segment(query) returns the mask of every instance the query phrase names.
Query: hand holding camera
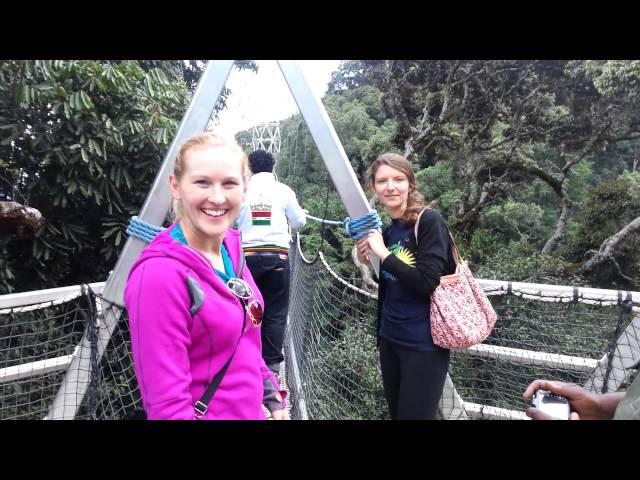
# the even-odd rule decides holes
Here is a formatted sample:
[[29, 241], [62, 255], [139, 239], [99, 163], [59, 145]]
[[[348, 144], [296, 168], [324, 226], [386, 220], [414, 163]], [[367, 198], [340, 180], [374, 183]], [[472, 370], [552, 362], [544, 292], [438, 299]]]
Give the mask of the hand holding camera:
[[555, 419], [564, 420], [568, 420], [570, 417], [570, 408], [569, 401], [564, 397], [559, 395], [555, 395], [549, 391], [545, 390], [537, 390], [532, 400], [532, 405], [542, 413]]
[[[603, 394], [596, 394], [589, 391], [579, 385], [563, 382], [538, 379], [532, 382], [526, 389], [523, 395], [524, 400], [531, 399], [535, 394], [536, 399], [533, 408], [529, 408], [525, 414], [535, 420], [547, 420], [559, 418], [577, 420], [577, 419], [588, 420], [608, 419], [613, 418], [616, 407], [624, 395], [624, 392], [619, 392]], [[564, 400], [569, 404], [564, 407]], [[571, 412], [565, 416], [567, 409]]]

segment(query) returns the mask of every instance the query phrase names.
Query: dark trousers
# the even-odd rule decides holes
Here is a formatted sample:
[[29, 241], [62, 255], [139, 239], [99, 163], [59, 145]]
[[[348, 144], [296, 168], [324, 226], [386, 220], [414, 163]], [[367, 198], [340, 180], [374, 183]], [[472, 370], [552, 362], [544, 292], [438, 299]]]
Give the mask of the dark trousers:
[[389, 408], [391, 418], [395, 420], [430, 420], [436, 417], [437, 412], [448, 370], [450, 354], [450, 350], [443, 350], [422, 352], [409, 349], [398, 345], [381, 338], [379, 350], [384, 392]]
[[290, 270], [288, 258], [282, 258], [283, 255], [275, 253], [257, 253], [246, 256], [246, 263], [263, 297], [265, 306], [261, 328], [262, 346], [262, 355], [268, 367], [277, 372], [278, 366], [284, 359], [282, 351], [289, 301], [289, 288]]

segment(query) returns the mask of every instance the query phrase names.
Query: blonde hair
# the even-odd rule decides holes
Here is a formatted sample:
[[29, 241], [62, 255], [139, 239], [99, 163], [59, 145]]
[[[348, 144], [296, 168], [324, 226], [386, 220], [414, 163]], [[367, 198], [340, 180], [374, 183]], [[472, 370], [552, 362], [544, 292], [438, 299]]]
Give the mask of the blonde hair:
[[[216, 148], [227, 148], [232, 156], [237, 158], [241, 163], [243, 182], [246, 183], [249, 171], [247, 155], [237, 143], [235, 140], [213, 132], [202, 132], [194, 135], [185, 141], [181, 146], [177, 155], [173, 172], [176, 181], [180, 181], [184, 173], [186, 166], [186, 156], [188, 152], [195, 149]], [[180, 202], [173, 198], [171, 216], [173, 221], [179, 220], [181, 216]]]
[[398, 153], [385, 152], [376, 158], [369, 168], [367, 177], [370, 189], [375, 192], [375, 175], [380, 166], [386, 165], [405, 174], [409, 182], [409, 189], [406, 209], [399, 221], [412, 225], [415, 224], [418, 214], [425, 208], [431, 205], [426, 203], [423, 196], [416, 188], [416, 181], [414, 171], [410, 162], [404, 157]]

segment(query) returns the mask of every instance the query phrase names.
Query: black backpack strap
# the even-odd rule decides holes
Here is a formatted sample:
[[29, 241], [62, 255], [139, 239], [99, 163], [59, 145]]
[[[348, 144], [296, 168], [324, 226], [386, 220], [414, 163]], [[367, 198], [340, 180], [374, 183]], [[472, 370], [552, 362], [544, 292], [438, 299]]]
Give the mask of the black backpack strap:
[[245, 329], [246, 325], [246, 316], [243, 309], [243, 323], [241, 332], [233, 352], [221, 370], [215, 375], [210, 384], [199, 400], [194, 404], [195, 418], [200, 418], [205, 415], [208, 409], [208, 405], [220, 384], [234, 356]]

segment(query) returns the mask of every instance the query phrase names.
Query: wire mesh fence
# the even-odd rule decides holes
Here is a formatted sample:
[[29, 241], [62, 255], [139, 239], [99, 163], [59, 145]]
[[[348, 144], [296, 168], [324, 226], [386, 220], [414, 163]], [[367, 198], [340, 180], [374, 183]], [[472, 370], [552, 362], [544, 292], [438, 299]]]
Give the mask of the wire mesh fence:
[[[483, 344], [452, 353], [450, 368], [451, 387], [445, 389], [441, 403], [442, 418], [522, 418], [527, 406], [521, 396], [525, 388], [536, 377], [577, 383], [599, 392], [626, 388], [636, 372], [627, 367], [639, 359], [640, 318], [637, 306], [622, 297], [616, 302], [554, 294], [511, 288], [506, 292], [486, 287], [499, 319], [492, 334]], [[132, 360], [126, 310], [121, 306], [111, 303], [86, 286], [80, 293], [38, 304], [0, 309], [0, 419], [47, 419], [56, 402], [71, 405], [76, 419], [135, 419], [142, 405]], [[333, 271], [321, 254], [312, 262], [304, 258], [299, 249], [292, 249], [292, 281], [289, 320], [285, 342], [285, 369], [281, 377], [287, 379], [292, 419], [389, 419], [382, 389], [375, 335], [377, 300], [375, 292], [367, 291], [357, 278], [343, 279]], [[105, 335], [107, 316], [116, 321], [112, 335]], [[73, 362], [78, 358], [86, 358], [85, 362]]]

